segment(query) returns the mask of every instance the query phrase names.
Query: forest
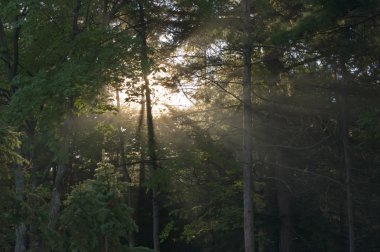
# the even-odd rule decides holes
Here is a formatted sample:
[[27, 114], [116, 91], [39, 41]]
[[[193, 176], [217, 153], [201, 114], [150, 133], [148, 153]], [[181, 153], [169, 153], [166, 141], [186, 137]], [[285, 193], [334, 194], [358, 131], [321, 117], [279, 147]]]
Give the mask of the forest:
[[380, 251], [380, 0], [22, 0], [0, 0], [0, 252], [71, 252], [269, 252]]

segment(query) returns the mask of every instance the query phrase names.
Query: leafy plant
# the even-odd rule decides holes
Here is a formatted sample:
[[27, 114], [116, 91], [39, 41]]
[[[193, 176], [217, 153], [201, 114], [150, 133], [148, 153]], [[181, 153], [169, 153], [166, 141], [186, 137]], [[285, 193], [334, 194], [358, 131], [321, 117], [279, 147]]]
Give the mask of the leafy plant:
[[87, 180], [81, 184], [75, 186], [65, 202], [66, 207], [63, 212], [61, 218], [62, 230], [68, 235], [68, 247], [70, 251], [104, 251], [105, 247], [109, 251], [119, 251], [123, 247], [120, 241], [120, 237], [126, 236], [128, 231], [138, 229], [131, 217], [132, 209], [125, 204], [124, 199], [124, 194], [126, 190], [126, 184], [119, 181], [120, 174], [113, 165], [105, 162], [100, 162], [96, 170], [95, 179]]

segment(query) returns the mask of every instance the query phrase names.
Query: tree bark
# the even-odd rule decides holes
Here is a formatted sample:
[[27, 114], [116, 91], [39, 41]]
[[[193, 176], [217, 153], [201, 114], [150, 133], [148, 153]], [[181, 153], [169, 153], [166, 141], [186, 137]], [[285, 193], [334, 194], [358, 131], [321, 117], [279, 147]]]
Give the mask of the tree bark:
[[[138, 226], [146, 226], [146, 218], [144, 213], [150, 212], [150, 208], [151, 206], [149, 202], [150, 197], [146, 192], [146, 187], [145, 183], [146, 179], [145, 163], [146, 161], [146, 139], [144, 134], [145, 122], [144, 124], [145, 118], [145, 97], [144, 90], [142, 90], [141, 97], [142, 98], [141, 103], [141, 107], [140, 109], [138, 123], [135, 136], [136, 136], [136, 147], [139, 151], [140, 155], [139, 170], [139, 179], [138, 192], [137, 207], [135, 210], [135, 214]], [[138, 234], [137, 243], [143, 241], [144, 234], [144, 230]]]
[[[152, 110], [150, 94], [149, 81], [145, 89], [146, 98], [147, 118], [148, 144], [149, 168], [153, 175], [157, 171], [158, 167], [157, 164], [157, 160], [155, 148], [155, 144], [154, 127], [153, 123]], [[155, 182], [152, 189], [152, 195], [153, 217], [153, 236], [154, 248], [156, 252], [160, 252], [159, 229], [159, 194], [158, 190], [159, 185], [158, 182]]]
[[279, 166], [275, 166], [275, 176], [277, 179], [276, 185], [277, 195], [277, 199], [278, 209], [280, 221], [280, 225], [279, 238], [280, 236], [279, 245], [279, 252], [289, 252], [293, 251], [292, 248], [294, 229], [293, 225], [292, 196], [289, 188], [287, 185], [287, 181], [289, 177], [288, 175], [288, 171]]
[[[13, 31], [13, 39], [12, 43], [13, 49], [13, 59], [11, 59], [11, 54], [9, 50], [6, 35], [4, 25], [0, 19], [0, 57], [4, 64], [7, 74], [8, 81], [11, 83], [18, 73], [19, 55], [19, 40], [21, 28], [18, 24]], [[21, 202], [24, 201], [24, 177], [22, 171], [22, 167], [20, 164], [16, 164], [14, 169], [15, 175], [15, 183], [16, 199]], [[26, 226], [22, 221], [16, 225], [15, 231], [16, 235], [15, 252], [21, 252], [26, 250]], [[12, 89], [9, 96], [11, 96], [16, 90], [15, 86], [11, 85]], [[18, 23], [18, 17], [15, 18], [16, 23]], [[24, 14], [22, 11], [22, 15]], [[21, 152], [21, 150], [18, 151]]]
[[[118, 150], [119, 154], [119, 165], [124, 178], [128, 183], [127, 198], [127, 202], [129, 207], [132, 207], [132, 191], [133, 187], [131, 185], [131, 178], [128, 171], [125, 158], [125, 152], [124, 148], [125, 144], [124, 138], [120, 121], [118, 121], [118, 126], [119, 146]], [[134, 247], [135, 245], [135, 238], [134, 231], [129, 229], [128, 234], [129, 247]], [[118, 113], [121, 114], [121, 108], [120, 97], [119, 92], [120, 92], [118, 88], [116, 88], [116, 98]]]
[[140, 159], [139, 180], [139, 199], [143, 200], [143, 195], [145, 195], [144, 185], [145, 181], [145, 138], [143, 132], [144, 121], [145, 111], [145, 103], [144, 92], [142, 92], [142, 97], [141, 106], [138, 124], [136, 132], [136, 137], [140, 154]]
[[252, 182], [251, 174], [252, 164], [252, 113], [251, 90], [251, 53], [252, 49], [249, 36], [250, 28], [250, 0], [242, 0], [243, 18], [243, 90], [243, 154], [243, 190], [244, 212], [244, 236], [245, 252], [254, 252], [254, 229], [253, 225], [254, 221], [253, 205]]
[[[72, 139], [72, 124], [74, 120], [74, 116], [73, 109], [74, 106], [73, 97], [68, 97], [69, 99], [67, 106], [68, 112], [67, 118], [65, 119], [62, 131], [62, 136], [63, 140], [60, 151], [59, 156], [59, 161], [57, 167], [57, 172], [55, 177], [54, 186], [50, 203], [49, 208], [49, 217], [48, 228], [54, 231], [58, 217], [58, 215], [62, 202], [62, 197], [64, 193], [64, 183], [69, 169], [70, 163], [70, 159], [69, 157], [71, 154], [70, 148]], [[79, 16], [79, 12], [81, 8], [81, 0], [76, 0], [75, 6], [73, 10], [71, 35], [71, 40], [74, 40], [76, 36], [79, 32], [78, 21]]]
[[5, 29], [1, 20], [0, 21], [0, 56], [7, 71], [7, 76], [9, 81], [11, 81], [13, 79], [14, 75], [12, 71], [12, 67], [11, 58], [9, 51], [8, 45], [5, 32]]
[[[16, 235], [15, 252], [19, 252], [26, 251], [26, 225], [21, 220], [21, 222], [17, 224], [15, 229]], [[20, 164], [16, 164], [14, 172], [15, 172], [15, 182], [16, 198], [20, 203], [25, 200], [24, 199], [24, 177], [22, 173], [22, 167]]]
[[[35, 198], [35, 192], [38, 185], [38, 175], [37, 168], [34, 163], [35, 145], [35, 129], [36, 123], [29, 121], [27, 121], [28, 131], [27, 129], [28, 143], [28, 147], [29, 151], [28, 156], [29, 161], [30, 177], [30, 191], [33, 193], [28, 196], [32, 202]], [[28, 251], [40, 251], [39, 247], [41, 243], [41, 239], [40, 231], [35, 219], [28, 225]]]
[[352, 197], [352, 178], [351, 173], [352, 169], [352, 165], [350, 149], [348, 125], [347, 110], [347, 73], [344, 64], [342, 64], [342, 75], [343, 77], [341, 101], [341, 115], [342, 127], [341, 131], [342, 137], [342, 143], [344, 162], [345, 180], [344, 182], [345, 188], [346, 212], [347, 216], [348, 237], [349, 245], [349, 252], [355, 252], [355, 242], [354, 223], [354, 219]]
[[[150, 72], [150, 66], [148, 54], [147, 37], [147, 29], [145, 17], [145, 12], [143, 4], [140, 0], [139, 2], [139, 20], [141, 27], [139, 34], [142, 43], [141, 48], [141, 67], [143, 76], [144, 84], [145, 95], [147, 122], [148, 153], [149, 161], [148, 165], [150, 170], [153, 175], [158, 169], [156, 153], [155, 146], [156, 148], [153, 120], [151, 98], [150, 82], [149, 81], [148, 76]], [[153, 218], [153, 239], [154, 249], [156, 252], [160, 252], [159, 227], [159, 202], [158, 183], [156, 182], [152, 188], [152, 196]]]
[[65, 121], [63, 127], [62, 140], [61, 147], [59, 155], [59, 159], [57, 167], [57, 171], [54, 182], [54, 186], [50, 203], [49, 208], [49, 217], [48, 228], [52, 230], [55, 229], [59, 211], [62, 203], [62, 198], [64, 193], [65, 179], [66, 179], [70, 164], [69, 156], [70, 154], [70, 148], [71, 134], [70, 136], [71, 129], [71, 125], [73, 118], [71, 111]]
[[104, 236], [104, 242], [105, 250], [103, 251], [108, 252], [109, 251], [108, 238], [107, 236]]

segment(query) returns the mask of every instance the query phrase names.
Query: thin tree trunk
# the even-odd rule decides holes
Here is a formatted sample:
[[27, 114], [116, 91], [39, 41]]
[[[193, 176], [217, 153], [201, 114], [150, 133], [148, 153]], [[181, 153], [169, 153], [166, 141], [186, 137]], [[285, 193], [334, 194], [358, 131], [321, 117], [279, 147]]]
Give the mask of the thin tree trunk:
[[29, 142], [29, 159], [31, 163], [30, 164], [31, 175], [30, 178], [30, 188], [32, 192], [36, 192], [35, 191], [37, 187], [37, 170], [33, 163], [34, 159], [35, 140], [35, 132], [33, 128], [32, 130], [30, 130], [28, 134]]
[[[20, 164], [16, 164], [14, 172], [15, 172], [15, 181], [16, 199], [21, 202], [24, 201], [24, 178], [22, 172], [22, 167]], [[19, 252], [26, 251], [26, 225], [22, 222], [21, 222], [17, 224], [15, 229], [16, 235], [15, 252]]]
[[[13, 33], [13, 39], [12, 43], [13, 49], [13, 59], [11, 59], [11, 54], [9, 50], [4, 26], [0, 19], [0, 55], [4, 64], [7, 73], [8, 81], [11, 83], [14, 78], [18, 74], [19, 54], [19, 40], [21, 28], [19, 25], [14, 28]], [[21, 202], [24, 200], [24, 179], [22, 171], [22, 167], [20, 164], [16, 164], [14, 169], [15, 175], [15, 183], [16, 199]], [[21, 252], [26, 250], [26, 226], [22, 221], [16, 225], [15, 231], [16, 235], [15, 252]], [[9, 98], [16, 91], [16, 87], [13, 85], [11, 85], [12, 89], [9, 94]], [[18, 17], [15, 18], [16, 23], [18, 23]], [[25, 15], [23, 10], [21, 15]]]
[[[63, 140], [60, 151], [59, 156], [60, 154], [59, 161], [57, 167], [57, 172], [55, 177], [54, 186], [51, 199], [49, 207], [49, 217], [48, 228], [54, 230], [57, 222], [59, 212], [62, 202], [62, 197], [64, 193], [64, 185], [67, 174], [69, 170], [70, 162], [70, 149], [72, 137], [72, 124], [74, 120], [73, 107], [73, 98], [69, 96], [68, 107], [68, 114], [63, 126], [62, 133]], [[72, 23], [72, 27], [71, 40], [74, 40], [79, 31], [78, 23], [79, 13], [81, 6], [81, 0], [76, 0], [76, 4], [73, 10]]]
[[253, 226], [254, 218], [253, 208], [252, 181], [251, 175], [252, 163], [252, 113], [251, 90], [251, 52], [252, 50], [249, 37], [250, 27], [250, 0], [242, 0], [243, 16], [243, 61], [244, 65], [243, 78], [243, 135], [243, 190], [244, 212], [244, 236], [245, 252], [254, 252], [254, 230]]
[[[24, 201], [24, 176], [23, 174], [21, 165], [17, 164], [15, 170], [15, 188], [17, 196], [16, 197], [20, 202]], [[16, 237], [15, 252], [21, 252], [26, 250], [26, 225], [22, 222], [16, 226]], [[13, 64], [12, 69], [13, 76], [12, 79], [17, 75], [17, 69], [18, 61], [18, 42], [20, 31], [21, 30], [17, 29], [14, 34], [14, 52], [15, 50], [14, 55], [15, 56]], [[12, 85], [13, 88], [12, 92], [15, 92], [16, 88]]]
[[76, 4], [74, 10], [73, 10], [72, 27], [71, 39], [74, 40], [76, 36], [79, 32], [78, 20], [79, 16], [79, 12], [82, 6], [82, 1], [80, 0], [76, 0]]
[[[155, 140], [153, 120], [152, 111], [151, 96], [150, 83], [148, 77], [150, 70], [150, 66], [148, 54], [147, 37], [147, 30], [143, 3], [139, 0], [139, 20], [141, 27], [139, 34], [142, 43], [141, 50], [141, 67], [143, 75], [145, 95], [147, 122], [148, 153], [149, 161], [149, 168], [152, 174], [154, 175], [158, 168], [157, 161], [155, 146]], [[158, 182], [152, 188], [152, 196], [153, 218], [153, 237], [154, 249], [156, 252], [160, 252], [159, 227], [159, 203]]]
[[[119, 164], [125, 180], [128, 182], [127, 198], [127, 202], [129, 207], [132, 207], [132, 191], [133, 187], [131, 185], [131, 178], [128, 171], [125, 158], [125, 154], [124, 147], [125, 145], [124, 138], [120, 121], [118, 121], [118, 125], [119, 145]], [[129, 246], [131, 247], [135, 246], [135, 240], [134, 233], [133, 229], [128, 231], [128, 236]], [[121, 114], [121, 108], [120, 97], [119, 92], [120, 92], [118, 88], [116, 88], [116, 98], [118, 113]]]
[[50, 203], [49, 208], [49, 217], [48, 228], [53, 230], [55, 229], [59, 211], [62, 203], [62, 198], [64, 193], [65, 179], [66, 179], [70, 164], [69, 156], [70, 154], [70, 141], [71, 137], [70, 133], [71, 129], [71, 125], [73, 118], [71, 111], [63, 126], [63, 134], [60, 152], [60, 155], [57, 167], [57, 171], [54, 182], [54, 186]]
[[350, 252], [354, 252], [355, 250], [355, 244], [354, 223], [353, 207], [352, 200], [351, 179], [351, 171], [352, 169], [350, 156], [349, 152], [349, 148], [348, 137], [344, 135], [343, 140], [344, 157], [345, 161], [345, 180], [346, 202], [347, 217], [348, 227], [349, 249]]
[[[148, 143], [149, 168], [153, 175], [158, 168], [157, 164], [157, 160], [155, 148], [155, 142], [154, 129], [152, 113], [151, 101], [149, 83], [146, 78], [147, 85], [145, 89], [146, 95], [147, 119]], [[153, 217], [153, 236], [154, 248], [156, 252], [160, 252], [159, 229], [159, 198], [158, 188], [159, 186], [157, 182], [153, 186], [152, 191], [152, 195]]]
[[341, 130], [342, 138], [342, 145], [344, 158], [345, 182], [346, 209], [348, 233], [349, 249], [350, 252], [355, 252], [355, 244], [354, 221], [353, 209], [352, 198], [352, 175], [351, 177], [352, 166], [350, 150], [349, 135], [348, 129], [347, 106], [347, 75], [346, 70], [344, 65], [342, 65], [343, 79], [342, 87], [341, 108], [342, 132]]
[[[141, 107], [140, 109], [138, 123], [135, 135], [136, 137], [136, 144], [140, 154], [139, 173], [138, 197], [137, 202], [137, 208], [135, 212], [137, 223], [139, 227], [146, 226], [146, 218], [144, 214], [147, 212], [150, 207], [150, 203], [149, 205], [145, 186], [146, 174], [145, 170], [146, 152], [145, 154], [146, 148], [146, 141], [144, 133], [145, 108], [144, 90], [142, 90], [141, 97]], [[142, 233], [146, 230], [142, 230], [142, 232], [139, 232], [139, 237], [138, 241], [143, 241], [144, 234]]]
[[[29, 197], [32, 202], [35, 198], [34, 194], [36, 189], [38, 185], [38, 181], [37, 168], [34, 164], [35, 138], [35, 125], [37, 124], [30, 123], [30, 120], [27, 124], [29, 127], [27, 133], [29, 141], [28, 143], [29, 147], [29, 160], [30, 164], [29, 165], [31, 173], [30, 180], [30, 189], [32, 193]], [[29, 240], [28, 245], [28, 250], [31, 251], [40, 251], [39, 246], [41, 241], [40, 236], [40, 232], [38, 229], [36, 221], [35, 220], [29, 224], [28, 231]]]
[[145, 109], [145, 103], [144, 92], [142, 92], [142, 97], [141, 106], [138, 124], [136, 132], [136, 136], [137, 142], [139, 146], [140, 155], [140, 159], [139, 180], [139, 197], [144, 198], [141, 196], [145, 194], [143, 186], [145, 182], [145, 150], [144, 145], [145, 141], [144, 134], [142, 133], [144, 121]]
[[284, 169], [279, 166], [275, 166], [275, 176], [278, 180], [276, 181], [277, 199], [278, 210], [281, 223], [279, 235], [280, 238], [279, 243], [279, 252], [292, 252], [292, 245], [294, 229], [293, 224], [293, 218], [292, 203], [293, 199], [291, 194], [290, 189], [287, 184], [288, 177], [288, 170]]
[[109, 249], [108, 246], [109, 248], [108, 242], [108, 238], [106, 235], [104, 238], [105, 248], [105, 252], [108, 252], [109, 250]]
[[12, 80], [14, 76], [12, 72], [12, 68], [11, 57], [9, 51], [4, 25], [0, 19], [0, 55], [4, 65], [7, 70], [7, 76], [9, 81], [11, 81]]

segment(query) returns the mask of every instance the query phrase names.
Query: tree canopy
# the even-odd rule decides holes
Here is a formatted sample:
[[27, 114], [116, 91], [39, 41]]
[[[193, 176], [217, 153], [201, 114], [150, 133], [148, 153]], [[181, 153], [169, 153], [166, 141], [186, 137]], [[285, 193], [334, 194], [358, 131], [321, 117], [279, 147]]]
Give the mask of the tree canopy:
[[11, 0], [0, 0], [0, 251], [206, 251], [256, 252], [275, 251], [377, 251], [380, 247], [378, 236], [380, 224], [380, 61], [380, 2], [373, 0], [235, 0]]

